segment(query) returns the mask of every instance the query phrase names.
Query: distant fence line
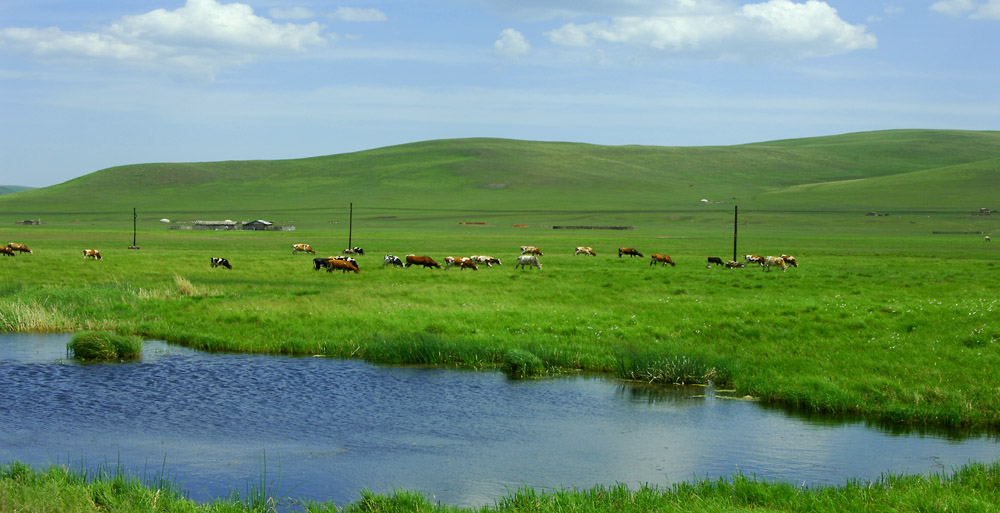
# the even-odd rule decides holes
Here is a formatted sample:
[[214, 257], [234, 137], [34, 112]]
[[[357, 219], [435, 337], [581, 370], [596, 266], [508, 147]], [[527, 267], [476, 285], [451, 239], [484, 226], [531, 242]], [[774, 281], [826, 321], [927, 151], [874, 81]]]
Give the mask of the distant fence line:
[[985, 232], [979, 231], [932, 231], [932, 234], [982, 234]]
[[594, 230], [633, 230], [635, 226], [599, 226], [577, 225], [555, 225], [551, 227], [554, 229], [562, 229], [585, 230], [589, 229]]

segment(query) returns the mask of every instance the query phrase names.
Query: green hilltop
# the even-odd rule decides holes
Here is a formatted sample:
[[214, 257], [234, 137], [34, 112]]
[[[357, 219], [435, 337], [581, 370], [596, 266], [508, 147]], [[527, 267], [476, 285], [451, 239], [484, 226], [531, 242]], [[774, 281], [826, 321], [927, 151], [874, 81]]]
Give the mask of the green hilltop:
[[995, 196], [1000, 187], [1000, 131], [894, 130], [728, 146], [694, 147], [620, 146], [478, 138], [427, 141], [351, 153], [290, 160], [135, 164], [104, 169], [57, 185], [0, 197], [0, 214], [121, 211], [134, 207], [161, 212], [267, 211], [325, 209], [351, 202], [377, 208], [429, 208], [473, 211], [536, 210], [678, 210], [700, 208], [729, 208], [735, 201], [741, 208], [787, 210], [966, 210], [998, 206]]

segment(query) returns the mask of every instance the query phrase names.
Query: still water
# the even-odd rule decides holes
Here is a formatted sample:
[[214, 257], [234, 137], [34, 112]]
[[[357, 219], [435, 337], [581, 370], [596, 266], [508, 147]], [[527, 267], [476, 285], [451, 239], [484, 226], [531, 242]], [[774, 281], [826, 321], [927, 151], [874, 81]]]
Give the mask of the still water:
[[397, 489], [419, 490], [448, 505], [481, 506], [523, 485], [543, 489], [648, 483], [662, 486], [692, 479], [727, 477], [737, 473], [805, 485], [844, 484], [849, 479], [874, 480], [884, 473], [922, 473], [947, 471], [972, 461], [990, 462], [1000, 457], [1000, 445], [994, 437], [889, 432], [857, 422], [810, 419], [751, 403], [720, 398], [704, 388], [649, 388], [628, 386], [612, 379], [582, 376], [515, 382], [496, 372], [466, 372], [435, 368], [374, 366], [357, 360], [205, 353], [147, 340], [141, 362], [81, 365], [65, 358], [68, 335], [0, 334], [0, 462], [20, 461], [43, 467], [52, 464], [92, 467], [121, 464], [131, 473], [154, 475], [162, 470], [198, 502], [259, 486], [263, 467], [268, 487], [291, 497], [345, 504], [356, 500], [362, 488], [385, 494]]

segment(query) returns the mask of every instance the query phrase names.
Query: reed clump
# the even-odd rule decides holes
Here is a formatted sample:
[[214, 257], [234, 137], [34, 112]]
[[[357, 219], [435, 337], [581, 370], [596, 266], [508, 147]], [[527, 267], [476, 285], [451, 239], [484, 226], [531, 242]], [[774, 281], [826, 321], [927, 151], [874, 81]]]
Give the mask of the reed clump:
[[68, 350], [74, 358], [82, 360], [122, 361], [140, 359], [142, 350], [142, 338], [132, 335], [122, 335], [105, 331], [84, 331], [76, 334], [67, 345]]
[[503, 357], [502, 370], [506, 373], [508, 377], [519, 378], [542, 375], [547, 371], [543, 360], [533, 353], [526, 350], [513, 348], [506, 351]]

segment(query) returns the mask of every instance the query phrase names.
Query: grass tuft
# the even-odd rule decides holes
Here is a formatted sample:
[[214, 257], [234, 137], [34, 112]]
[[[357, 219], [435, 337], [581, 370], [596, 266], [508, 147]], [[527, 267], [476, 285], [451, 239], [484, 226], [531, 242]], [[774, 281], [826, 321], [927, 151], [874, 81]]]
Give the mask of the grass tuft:
[[102, 360], [106, 361], [121, 360], [134, 360], [141, 358], [142, 346], [142, 340], [139, 336], [127, 335], [121, 335], [110, 332], [98, 331], [84, 331], [76, 334], [66, 346], [75, 358], [83, 360]]
[[546, 373], [546, 367], [542, 359], [537, 356], [533, 353], [526, 350], [513, 348], [506, 351], [503, 357], [502, 369], [510, 378], [523, 378], [531, 376], [537, 376]]

